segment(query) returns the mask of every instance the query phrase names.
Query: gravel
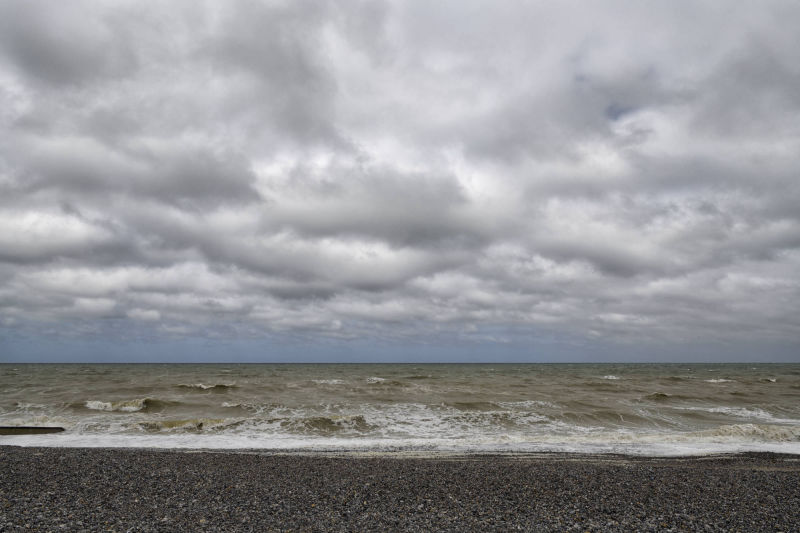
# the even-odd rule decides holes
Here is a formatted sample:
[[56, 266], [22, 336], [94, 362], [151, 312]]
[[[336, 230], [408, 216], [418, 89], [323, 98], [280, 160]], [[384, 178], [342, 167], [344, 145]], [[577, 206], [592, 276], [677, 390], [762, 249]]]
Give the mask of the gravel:
[[691, 458], [649, 458], [555, 454], [416, 458], [394, 455], [371, 457], [356, 456], [218, 452], [189, 452], [131, 449], [24, 448], [0, 446], [0, 531], [528, 531], [800, 531], [800, 456], [752, 454]]

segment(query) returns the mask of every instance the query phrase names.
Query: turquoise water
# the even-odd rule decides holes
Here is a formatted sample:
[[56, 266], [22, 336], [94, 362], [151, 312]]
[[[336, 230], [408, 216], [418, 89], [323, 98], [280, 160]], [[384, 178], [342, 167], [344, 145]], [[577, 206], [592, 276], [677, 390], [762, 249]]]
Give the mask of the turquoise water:
[[107, 365], [38, 365], [0, 364], [0, 426], [61, 426], [67, 430], [59, 434], [0, 436], [0, 444], [64, 446], [119, 446], [383, 451], [388, 450], [435, 450], [465, 452], [556, 451], [641, 453], [657, 455], [762, 450], [800, 453], [800, 364], [481, 364], [385, 364]]

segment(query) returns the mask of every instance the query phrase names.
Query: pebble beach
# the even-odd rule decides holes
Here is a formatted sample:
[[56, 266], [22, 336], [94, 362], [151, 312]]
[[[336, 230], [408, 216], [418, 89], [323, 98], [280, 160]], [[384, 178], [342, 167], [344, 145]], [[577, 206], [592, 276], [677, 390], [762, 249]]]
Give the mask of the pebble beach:
[[428, 457], [387, 454], [372, 457], [342, 454], [180, 451], [125, 449], [44, 448], [0, 446], [0, 531], [527, 531], [800, 531], [800, 457], [791, 455], [747, 454], [678, 458], [667, 458], [558, 454], [470, 456], [435, 455]]

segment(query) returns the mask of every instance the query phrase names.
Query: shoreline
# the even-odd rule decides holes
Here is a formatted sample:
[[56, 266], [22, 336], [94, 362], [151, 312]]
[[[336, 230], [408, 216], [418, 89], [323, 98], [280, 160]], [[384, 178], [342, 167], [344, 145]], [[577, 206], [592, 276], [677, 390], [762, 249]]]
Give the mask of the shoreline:
[[755, 451], [751, 450], [729, 452], [723, 451], [692, 454], [654, 455], [613, 452], [578, 452], [549, 450], [535, 451], [478, 451], [399, 449], [365, 449], [247, 448], [196, 448], [138, 447], [128, 446], [124, 447], [104, 446], [93, 447], [75, 446], [64, 447], [54, 446], [19, 446], [11, 444], [0, 444], [0, 454], [4, 448], [12, 448], [95, 451], [122, 452], [144, 452], [176, 454], [242, 455], [344, 459], [447, 460], [485, 460], [560, 461], [612, 462], [685, 463], [724, 460], [744, 461], [797, 462], [800, 470], [800, 454], [768, 451]]
[[47, 427], [51, 431], [28, 432], [29, 429], [43, 429], [22, 427], [20, 432], [0, 434], [0, 449], [4, 447], [72, 449], [167, 451], [193, 453], [201, 452], [214, 453], [251, 453], [275, 455], [335, 456], [358, 457], [404, 457], [425, 458], [488, 456], [505, 457], [545, 457], [550, 456], [585, 457], [678, 458], [697, 458], [713, 456], [729, 456], [759, 454], [800, 458], [800, 447], [795, 443], [772, 443], [759, 446], [749, 443], [696, 443], [652, 442], [626, 446], [593, 444], [580, 447], [555, 445], [523, 446], [476, 446], [429, 444], [372, 444], [360, 445], [356, 439], [346, 444], [332, 445], [328, 443], [304, 446], [258, 446], [251, 442], [232, 446], [228, 443], [221, 445], [213, 441], [211, 445], [197, 433], [197, 439], [165, 442], [157, 441], [136, 442], [127, 435], [81, 435], [78, 440], [60, 427]]
[[334, 452], [315, 453], [262, 450], [174, 450], [159, 448], [59, 448], [0, 446], [0, 510], [0, 530], [43, 529], [137, 531], [201, 530], [212, 531], [383, 531], [392, 530], [415, 531], [550, 531], [581, 527], [580, 531], [695, 530], [791, 531], [800, 529], [800, 455], [753, 452], [699, 456], [653, 457], [607, 454], [540, 453], [415, 455], [385, 453], [369, 455]]

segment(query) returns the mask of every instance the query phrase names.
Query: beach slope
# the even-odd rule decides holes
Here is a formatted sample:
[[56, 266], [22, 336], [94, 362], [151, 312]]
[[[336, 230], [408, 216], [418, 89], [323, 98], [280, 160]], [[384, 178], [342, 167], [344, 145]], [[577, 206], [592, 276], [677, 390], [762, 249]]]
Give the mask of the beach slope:
[[548, 531], [573, 529], [583, 531], [696, 531], [800, 531], [800, 459], [796, 456], [757, 454], [688, 458], [653, 458], [556, 454], [501, 456], [454, 456], [412, 457], [385, 455], [375, 457], [253, 453], [185, 452], [132, 449], [29, 448], [0, 446], [0, 531], [47, 530], [177, 531], [182, 530], [227, 531]]

